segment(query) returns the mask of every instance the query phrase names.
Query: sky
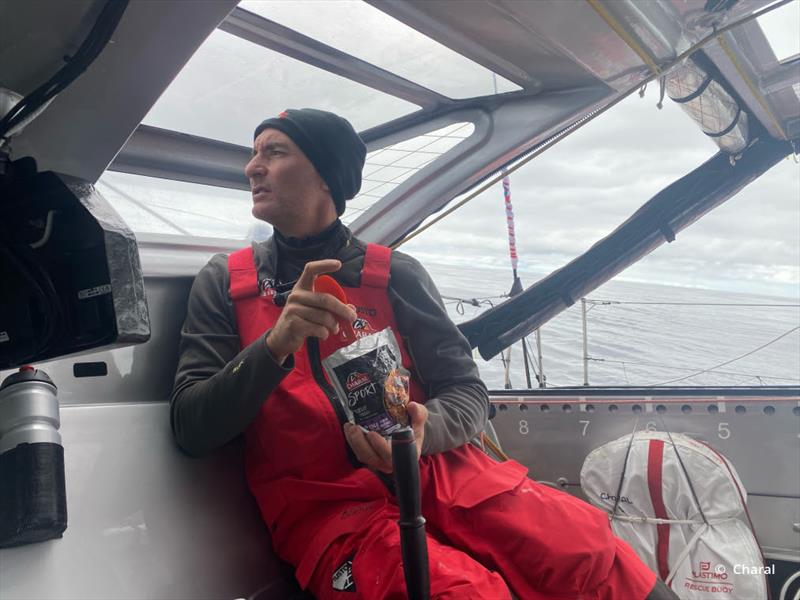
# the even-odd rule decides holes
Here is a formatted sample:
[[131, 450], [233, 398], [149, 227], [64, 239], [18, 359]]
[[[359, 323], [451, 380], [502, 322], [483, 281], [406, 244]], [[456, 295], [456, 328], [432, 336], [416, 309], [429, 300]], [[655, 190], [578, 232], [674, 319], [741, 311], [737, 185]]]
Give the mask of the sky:
[[[674, 103], [665, 102], [662, 110], [656, 109], [657, 90], [652, 88], [644, 98], [634, 95], [521, 168], [510, 177], [520, 269], [544, 275], [566, 263], [612, 231], [656, 193], [715, 154], [718, 149]], [[731, 199], [678, 234], [674, 242], [663, 245], [616, 278], [625, 280], [794, 297], [800, 297], [800, 166], [791, 158], [782, 161]], [[484, 264], [508, 269], [509, 261], [502, 188], [499, 183], [404, 246], [403, 250], [427, 259], [443, 257], [452, 264]], [[483, 250], [476, 256], [474, 248]]]
[[[574, 258], [610, 232], [661, 189], [709, 159], [718, 149], [679, 107], [667, 99], [662, 110], [656, 108], [658, 89], [651, 83], [644, 98], [633, 95], [514, 173], [511, 180], [520, 267], [530, 277], [543, 276]], [[144, 123], [244, 145], [249, 144], [255, 123], [288, 107], [312, 106], [335, 111], [350, 119], [359, 131], [417, 109], [412, 105], [318, 70], [218, 30], [209, 37], [145, 118]], [[616, 279], [800, 298], [800, 166], [789, 157], [752, 184], [622, 274]], [[370, 61], [426, 83], [446, 87], [443, 91], [455, 97], [487, 92], [492, 73], [463, 63], [464, 59], [437, 45], [362, 2], [262, 2], [247, 0], [242, 6]], [[107, 172], [101, 181], [114, 187], [102, 188], [136, 230], [241, 238], [252, 226], [248, 193]], [[500, 183], [401, 248], [426, 262], [488, 266], [507, 270], [509, 263], [502, 189]], [[771, 19], [779, 31], [769, 34], [782, 53], [800, 52], [800, 34], [790, 23], [800, 21], [800, 0], [789, 7], [796, 13]], [[133, 201], [144, 202], [160, 216], [140, 211]], [[500, 92], [510, 88], [510, 82], [500, 81]], [[351, 35], [357, 26], [365, 35]], [[180, 232], [168, 223], [181, 223]], [[315, 14], [312, 20], [300, 7]]]

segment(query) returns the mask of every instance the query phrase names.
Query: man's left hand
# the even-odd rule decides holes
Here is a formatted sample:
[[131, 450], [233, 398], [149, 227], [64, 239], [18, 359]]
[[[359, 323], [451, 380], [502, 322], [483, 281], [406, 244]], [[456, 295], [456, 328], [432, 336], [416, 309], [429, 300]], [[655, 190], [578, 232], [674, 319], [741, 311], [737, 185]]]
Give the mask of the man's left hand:
[[[344, 434], [356, 457], [363, 464], [373, 469], [386, 473], [393, 473], [391, 443], [381, 435], [373, 431], [366, 433], [359, 427], [347, 422], [344, 426]], [[424, 436], [424, 427], [428, 417], [428, 411], [423, 404], [409, 402], [407, 410], [411, 425], [414, 432], [418, 457], [421, 453]]]

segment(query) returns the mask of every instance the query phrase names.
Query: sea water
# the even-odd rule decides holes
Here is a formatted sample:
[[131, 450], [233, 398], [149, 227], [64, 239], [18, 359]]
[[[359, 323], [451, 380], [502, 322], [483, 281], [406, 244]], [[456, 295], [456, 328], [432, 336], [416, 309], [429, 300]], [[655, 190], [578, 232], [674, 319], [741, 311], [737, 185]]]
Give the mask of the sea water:
[[[686, 386], [799, 385], [800, 378], [800, 299], [613, 280], [587, 295], [588, 380], [590, 385], [632, 386], [669, 385]], [[443, 296], [462, 299], [485, 298], [479, 307], [445, 297], [448, 314], [458, 324], [503, 301], [511, 286], [510, 270], [476, 266], [452, 266], [424, 260], [425, 265]], [[541, 327], [542, 368], [548, 386], [582, 385], [584, 376], [581, 302], [573, 305]], [[504, 363], [499, 355], [485, 362], [475, 349], [474, 355], [482, 377], [489, 389], [504, 389], [506, 380]], [[514, 389], [527, 386], [521, 344], [517, 342], [511, 349], [509, 378]], [[519, 274], [526, 288], [536, 282], [542, 275], [524, 272]], [[537, 358], [536, 338], [530, 334], [528, 340], [535, 362]], [[532, 387], [539, 387], [535, 375], [531, 373]], [[601, 300], [624, 304], [593, 304]]]

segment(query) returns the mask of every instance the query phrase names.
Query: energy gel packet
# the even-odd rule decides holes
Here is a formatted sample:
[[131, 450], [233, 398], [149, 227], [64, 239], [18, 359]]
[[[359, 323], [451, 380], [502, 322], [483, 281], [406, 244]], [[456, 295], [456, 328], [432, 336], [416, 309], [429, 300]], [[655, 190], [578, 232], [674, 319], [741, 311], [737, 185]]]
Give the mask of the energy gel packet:
[[382, 331], [359, 338], [355, 342], [336, 351], [322, 361], [323, 367], [331, 382], [350, 422], [368, 431], [375, 431], [386, 436], [409, 424], [406, 406], [409, 400], [409, 372], [402, 367], [401, 354], [395, 337], [390, 327]]

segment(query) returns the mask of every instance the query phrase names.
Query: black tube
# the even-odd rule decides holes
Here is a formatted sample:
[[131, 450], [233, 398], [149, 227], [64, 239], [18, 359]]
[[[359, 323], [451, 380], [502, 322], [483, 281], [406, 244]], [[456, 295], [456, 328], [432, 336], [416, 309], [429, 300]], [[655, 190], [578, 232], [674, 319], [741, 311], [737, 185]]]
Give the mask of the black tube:
[[528, 352], [527, 342], [527, 338], [523, 337], [521, 341], [522, 343], [523, 355], [524, 363], [524, 367], [526, 378], [527, 388], [532, 390], [532, 384], [530, 372], [530, 362]]
[[403, 567], [409, 600], [428, 600], [430, 596], [428, 558], [425, 528], [425, 520], [421, 513], [420, 481], [417, 450], [414, 434], [412, 428], [404, 428], [392, 434], [392, 457], [397, 497], [400, 514], [399, 521]]

